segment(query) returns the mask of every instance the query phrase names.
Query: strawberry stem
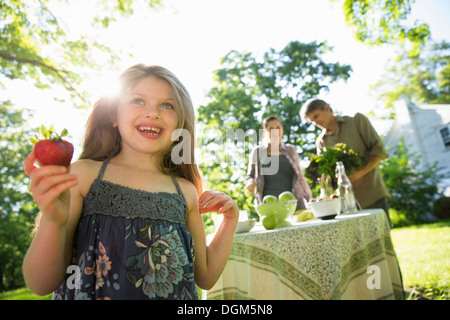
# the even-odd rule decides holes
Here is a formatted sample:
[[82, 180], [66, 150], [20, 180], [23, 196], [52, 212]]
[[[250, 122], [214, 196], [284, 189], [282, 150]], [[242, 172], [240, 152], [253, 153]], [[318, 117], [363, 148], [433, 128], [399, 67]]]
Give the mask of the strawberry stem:
[[64, 137], [68, 135], [68, 131], [65, 127], [59, 135], [54, 131], [54, 127], [52, 124], [48, 129], [43, 125], [41, 125], [40, 129], [40, 133], [43, 139], [40, 139], [36, 134], [30, 138], [31, 143], [35, 144], [36, 143], [40, 140], [47, 140], [58, 141], [62, 140], [62, 137]]

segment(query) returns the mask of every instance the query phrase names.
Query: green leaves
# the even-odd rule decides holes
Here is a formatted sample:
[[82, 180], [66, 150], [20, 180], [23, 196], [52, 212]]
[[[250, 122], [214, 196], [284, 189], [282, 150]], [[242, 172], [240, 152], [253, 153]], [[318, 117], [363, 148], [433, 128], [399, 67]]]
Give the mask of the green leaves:
[[343, 162], [347, 175], [349, 175], [352, 171], [360, 169], [366, 164], [367, 160], [359, 155], [353, 150], [347, 147], [347, 145], [343, 143], [337, 143], [334, 148], [327, 148], [323, 150], [320, 156], [316, 155], [312, 157], [309, 165], [305, 171], [305, 176], [311, 180], [314, 186], [316, 184], [319, 178], [323, 175], [331, 176], [333, 188], [336, 188], [337, 184], [335, 173], [336, 164], [339, 160]]
[[32, 147], [28, 142], [29, 137], [32, 133], [24, 118], [28, 112], [15, 108], [7, 101], [0, 101], [0, 225], [0, 271], [1, 275], [0, 286], [0, 291], [13, 289], [24, 285], [21, 266], [26, 252], [31, 241], [30, 233], [33, 228], [33, 221], [38, 209], [29, 191], [29, 179], [23, 169], [23, 162], [27, 154], [32, 151]]
[[375, 45], [403, 43], [407, 40], [417, 44], [423, 43], [430, 38], [430, 31], [427, 24], [422, 24], [416, 21], [411, 27], [406, 21], [411, 11], [411, 7], [416, 0], [345, 0], [342, 6], [347, 24], [355, 29], [355, 38], [367, 45]]
[[54, 127], [52, 124], [48, 129], [43, 125], [41, 125], [40, 129], [40, 133], [42, 137], [42, 138], [39, 138], [37, 134], [31, 137], [30, 138], [31, 143], [34, 144], [36, 143], [43, 138], [44, 139], [47, 139], [57, 141], [68, 135], [68, 131], [65, 127], [59, 135], [55, 132]]
[[[90, 105], [89, 93], [81, 87], [83, 80], [87, 78], [91, 71], [105, 68], [105, 61], [111, 65], [118, 60], [118, 55], [109, 48], [98, 42], [94, 27], [89, 34], [77, 37], [72, 35], [65, 21], [63, 21], [53, 13], [51, 8], [58, 5], [56, 0], [50, 5], [48, 0], [30, 0], [26, 1], [8, 0], [0, 0], [0, 74], [11, 80], [23, 79], [33, 82], [38, 89], [54, 88], [59, 85], [67, 91], [62, 95], [67, 95], [77, 107], [86, 107]], [[100, 20], [105, 28], [112, 21], [116, 21], [118, 17], [130, 17], [133, 13], [133, 5], [138, 1], [132, 0], [122, 0], [116, 1], [96, 0], [89, 4], [97, 9], [91, 19], [93, 24]], [[146, 0], [148, 7], [152, 8], [161, 7], [161, 0]], [[88, 12], [85, 17], [90, 17]], [[56, 96], [55, 99], [63, 100]]]
[[305, 137], [307, 133], [315, 133], [316, 129], [306, 123], [302, 123], [299, 114], [300, 106], [308, 99], [314, 97], [327, 90], [330, 84], [339, 80], [346, 80], [350, 77], [351, 66], [338, 63], [328, 63], [322, 60], [321, 56], [333, 49], [325, 42], [319, 43], [315, 42], [305, 43], [294, 41], [287, 44], [282, 50], [278, 51], [271, 49], [261, 56], [246, 52], [231, 51], [221, 60], [222, 68], [215, 71], [214, 81], [218, 84], [207, 93], [210, 101], [207, 105], [199, 107], [199, 120], [204, 124], [221, 126], [225, 125], [229, 128], [240, 128], [245, 131], [251, 129], [258, 131], [261, 127], [261, 122], [264, 117], [270, 114], [276, 114], [283, 119], [286, 140], [293, 144], [313, 149], [313, 142]]
[[450, 43], [443, 41], [438, 43], [430, 42], [413, 50], [402, 49], [395, 61], [390, 61], [390, 66], [386, 73], [385, 77], [374, 86], [375, 90], [381, 94], [377, 97], [383, 100], [387, 108], [392, 108], [395, 101], [401, 99], [408, 99], [409, 103], [416, 105], [421, 104], [446, 104], [450, 103]]
[[408, 220], [416, 222], [420, 220], [421, 215], [428, 212], [432, 212], [431, 205], [436, 198], [438, 191], [438, 184], [444, 179], [449, 177], [441, 173], [435, 162], [429, 169], [420, 169], [420, 154], [410, 153], [408, 147], [405, 143], [403, 137], [398, 145], [395, 153], [386, 160], [384, 162], [381, 168], [384, 180], [391, 194], [389, 202], [389, 206], [394, 209], [405, 214]]

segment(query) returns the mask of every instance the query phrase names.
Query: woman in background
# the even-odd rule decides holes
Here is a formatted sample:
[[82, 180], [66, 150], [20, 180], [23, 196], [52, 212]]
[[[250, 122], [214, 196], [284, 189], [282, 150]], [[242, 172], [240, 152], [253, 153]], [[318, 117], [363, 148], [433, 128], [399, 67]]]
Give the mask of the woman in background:
[[263, 199], [267, 195], [272, 195], [276, 197], [281, 193], [285, 191], [291, 191], [297, 199], [297, 210], [301, 209], [305, 209], [305, 202], [308, 202], [312, 197], [312, 193], [310, 187], [305, 178], [300, 166], [300, 159], [294, 146], [290, 144], [286, 144], [282, 142], [283, 132], [283, 126], [281, 120], [277, 117], [272, 115], [264, 119], [263, 124], [263, 135], [264, 133], [263, 145], [259, 145], [252, 150], [245, 183], [246, 188], [254, 195], [256, 204], [261, 204]]

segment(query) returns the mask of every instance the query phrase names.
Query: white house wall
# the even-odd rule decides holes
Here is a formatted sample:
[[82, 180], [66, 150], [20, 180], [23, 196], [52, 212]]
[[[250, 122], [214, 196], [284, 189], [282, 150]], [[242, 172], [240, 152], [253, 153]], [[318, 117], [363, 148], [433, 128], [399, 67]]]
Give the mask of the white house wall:
[[[421, 154], [420, 170], [425, 170], [429, 168], [437, 161], [439, 167], [443, 168], [442, 172], [447, 172], [450, 176], [450, 148], [444, 146], [439, 130], [445, 125], [450, 123], [450, 105], [421, 105], [418, 107], [412, 106], [408, 106], [405, 101], [398, 101], [393, 105], [395, 106], [396, 118], [391, 129], [384, 139], [384, 143], [389, 154], [393, 154], [396, 150], [402, 136], [403, 137], [410, 153]], [[445, 194], [450, 197], [450, 179], [447, 179], [442, 186], [446, 190]]]

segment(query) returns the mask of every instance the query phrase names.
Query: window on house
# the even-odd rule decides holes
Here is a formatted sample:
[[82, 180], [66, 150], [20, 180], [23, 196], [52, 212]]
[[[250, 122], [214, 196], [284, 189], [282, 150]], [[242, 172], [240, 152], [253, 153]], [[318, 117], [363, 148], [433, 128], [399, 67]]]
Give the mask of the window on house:
[[445, 147], [448, 148], [450, 148], [450, 124], [440, 129], [440, 133]]

